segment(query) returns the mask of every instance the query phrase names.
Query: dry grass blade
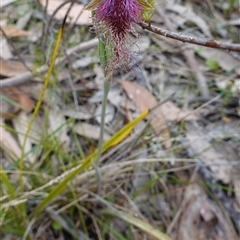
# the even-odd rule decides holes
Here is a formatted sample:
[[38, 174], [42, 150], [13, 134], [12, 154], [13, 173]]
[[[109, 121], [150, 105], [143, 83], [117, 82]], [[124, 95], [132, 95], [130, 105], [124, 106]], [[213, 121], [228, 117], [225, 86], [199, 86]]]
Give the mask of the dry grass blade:
[[0, 119], [1, 123], [0, 122], [1, 139], [0, 137], [1, 147], [9, 158], [12, 159], [19, 158], [21, 154], [21, 150], [15, 139], [13, 137], [3, 126], [3, 122], [2, 119]]

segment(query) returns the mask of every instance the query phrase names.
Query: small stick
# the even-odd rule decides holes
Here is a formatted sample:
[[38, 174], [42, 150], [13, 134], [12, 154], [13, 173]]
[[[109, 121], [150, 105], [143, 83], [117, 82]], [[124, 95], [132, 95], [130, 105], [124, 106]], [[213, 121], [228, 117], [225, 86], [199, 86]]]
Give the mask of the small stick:
[[151, 32], [164, 36], [168, 38], [174, 39], [182, 42], [185, 43], [185, 42], [193, 44], [217, 49], [221, 49], [231, 51], [240, 52], [240, 44], [230, 43], [225, 43], [219, 42], [213, 39], [211, 39], [192, 37], [186, 36], [179, 33], [172, 32], [152, 25], [144, 22], [142, 22], [138, 24], [144, 29], [146, 29]]

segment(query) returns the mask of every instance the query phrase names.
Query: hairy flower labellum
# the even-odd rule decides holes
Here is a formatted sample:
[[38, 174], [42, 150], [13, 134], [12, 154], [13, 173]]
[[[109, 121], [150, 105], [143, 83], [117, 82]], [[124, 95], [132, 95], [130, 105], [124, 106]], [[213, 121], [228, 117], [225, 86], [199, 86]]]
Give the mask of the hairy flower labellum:
[[86, 7], [87, 10], [95, 10], [94, 20], [96, 29], [99, 34], [103, 34], [106, 36], [106, 40], [113, 45], [113, 54], [117, 63], [129, 57], [129, 52], [126, 47], [127, 43], [127, 36], [128, 32], [132, 32], [136, 35], [132, 25], [134, 23], [140, 22], [144, 9], [152, 7], [144, 0], [103, 0], [101, 1], [95, 0]]

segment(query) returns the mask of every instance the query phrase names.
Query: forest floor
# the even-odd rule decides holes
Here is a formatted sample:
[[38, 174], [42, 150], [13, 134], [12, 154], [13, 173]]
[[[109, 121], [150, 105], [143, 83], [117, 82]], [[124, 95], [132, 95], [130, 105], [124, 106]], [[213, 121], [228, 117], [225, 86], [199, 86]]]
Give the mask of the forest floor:
[[[145, 30], [136, 24], [134, 28], [140, 34], [137, 39], [129, 33], [132, 44], [130, 64], [114, 71], [106, 109], [103, 150], [99, 162], [94, 162], [98, 155], [104, 78], [104, 71], [99, 62], [96, 35], [91, 26], [91, 12], [82, 10], [88, 2], [84, 0], [72, 4], [63, 0], [1, 0], [0, 31], [1, 49], [0, 53], [1, 99], [1, 185], [0, 228], [2, 240], [26, 239], [49, 240], [89, 239], [166, 240], [237, 240], [240, 236], [240, 53], [236, 52], [203, 47], [170, 39]], [[192, 37], [214, 39], [221, 42], [240, 43], [240, 0], [166, 0], [156, 0], [156, 8], [151, 19], [151, 25]], [[59, 32], [65, 15], [68, 14], [53, 70], [50, 69]], [[150, 114], [142, 114], [157, 106]]]

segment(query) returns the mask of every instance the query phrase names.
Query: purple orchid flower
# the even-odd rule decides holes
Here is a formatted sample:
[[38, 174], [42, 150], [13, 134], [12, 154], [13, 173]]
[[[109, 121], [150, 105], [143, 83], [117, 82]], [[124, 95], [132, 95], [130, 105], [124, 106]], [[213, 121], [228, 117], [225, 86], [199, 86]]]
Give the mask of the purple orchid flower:
[[130, 54], [128, 49], [129, 41], [127, 36], [129, 32], [133, 33], [136, 37], [137, 35], [133, 27], [133, 23], [137, 23], [141, 21], [142, 15], [144, 10], [151, 7], [146, 0], [94, 0], [85, 8], [88, 10], [95, 10], [94, 18], [94, 22], [95, 28], [100, 36], [104, 36], [108, 43], [113, 45], [113, 59], [111, 59], [111, 64], [119, 65], [119, 63], [128, 61]]

